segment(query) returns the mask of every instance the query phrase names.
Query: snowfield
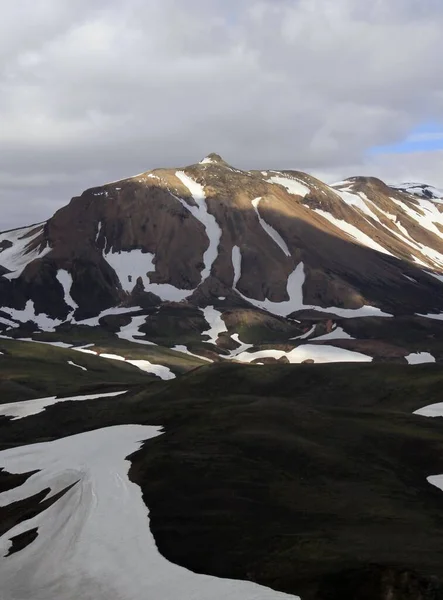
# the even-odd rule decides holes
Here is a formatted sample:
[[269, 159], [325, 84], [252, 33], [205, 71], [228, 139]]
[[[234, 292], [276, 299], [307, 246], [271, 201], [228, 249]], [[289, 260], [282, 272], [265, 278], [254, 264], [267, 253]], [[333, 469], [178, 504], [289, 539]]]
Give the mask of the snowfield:
[[310, 189], [308, 186], [296, 179], [291, 177], [280, 175], [275, 175], [268, 179], [269, 182], [281, 185], [286, 188], [289, 193], [303, 197], [303, 198], [310, 193]]
[[12, 417], [12, 420], [16, 420], [41, 413], [49, 406], [59, 403], [70, 401], [81, 401], [118, 396], [127, 393], [127, 391], [117, 391], [119, 392], [92, 394], [76, 396], [64, 397], [60, 398], [55, 396], [5, 404], [0, 404], [0, 415]]
[[[84, 433], [50, 442], [30, 445], [0, 452], [0, 466], [12, 473], [24, 473], [39, 470], [21, 486], [0, 494], [0, 507], [50, 488], [49, 497], [67, 490], [54, 504], [36, 516], [16, 526], [0, 538], [0, 575], [2, 600], [222, 600], [280, 600], [298, 597], [276, 592], [250, 582], [237, 581], [196, 574], [171, 563], [160, 555], [149, 527], [148, 509], [143, 502], [140, 488], [128, 479], [129, 462], [124, 458], [137, 450], [143, 441], [161, 435], [158, 427], [135, 425], [122, 425]], [[7, 557], [13, 537], [38, 527], [37, 538], [23, 549]]]

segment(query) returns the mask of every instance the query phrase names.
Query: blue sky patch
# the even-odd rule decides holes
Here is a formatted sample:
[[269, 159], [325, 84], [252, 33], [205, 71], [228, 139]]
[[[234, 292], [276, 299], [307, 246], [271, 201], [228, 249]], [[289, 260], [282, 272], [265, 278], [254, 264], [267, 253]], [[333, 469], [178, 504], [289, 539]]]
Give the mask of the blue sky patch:
[[394, 144], [378, 146], [374, 146], [368, 150], [368, 155], [387, 154], [391, 153], [395, 154], [428, 151], [443, 150], [443, 125], [439, 123], [428, 122], [421, 125], [413, 130], [405, 139]]

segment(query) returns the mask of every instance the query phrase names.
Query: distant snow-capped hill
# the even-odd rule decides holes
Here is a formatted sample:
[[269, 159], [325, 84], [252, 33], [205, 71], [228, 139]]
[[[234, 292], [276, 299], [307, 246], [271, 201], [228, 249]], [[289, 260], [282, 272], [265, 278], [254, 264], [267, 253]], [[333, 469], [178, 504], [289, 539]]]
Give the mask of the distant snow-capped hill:
[[443, 199], [443, 190], [438, 189], [433, 186], [427, 184], [410, 182], [391, 186], [393, 189], [411, 194], [418, 197], [436, 200], [440, 200]]

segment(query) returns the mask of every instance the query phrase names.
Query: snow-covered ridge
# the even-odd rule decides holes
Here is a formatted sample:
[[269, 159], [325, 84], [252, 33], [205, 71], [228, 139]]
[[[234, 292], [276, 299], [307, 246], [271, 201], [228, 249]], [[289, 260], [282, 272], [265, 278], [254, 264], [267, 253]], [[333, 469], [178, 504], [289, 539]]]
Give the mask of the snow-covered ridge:
[[422, 183], [410, 182], [411, 183], [392, 184], [390, 185], [393, 189], [411, 194], [418, 197], [439, 200], [443, 199], [443, 190], [434, 187], [434, 186]]

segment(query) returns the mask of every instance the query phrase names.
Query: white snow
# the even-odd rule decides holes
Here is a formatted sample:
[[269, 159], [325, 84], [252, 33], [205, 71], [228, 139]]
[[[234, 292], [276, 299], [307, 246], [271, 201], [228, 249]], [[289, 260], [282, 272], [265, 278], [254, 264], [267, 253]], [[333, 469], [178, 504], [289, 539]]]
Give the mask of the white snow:
[[260, 224], [264, 230], [271, 238], [280, 248], [286, 256], [291, 256], [291, 254], [286, 243], [278, 232], [261, 217], [258, 206], [262, 198], [260, 197], [252, 200], [252, 204], [259, 220]]
[[308, 331], [301, 335], [291, 338], [290, 337], [291, 340], [306, 339], [310, 337], [315, 331], [316, 327], [315, 323]]
[[19, 310], [6, 307], [2, 307], [2, 311], [5, 312], [11, 316], [11, 318], [22, 323], [26, 323], [28, 321], [34, 322], [42, 331], [52, 332], [57, 326], [61, 324], [61, 321], [56, 319], [52, 319], [44, 313], [40, 313], [36, 316], [34, 304], [32, 300], [28, 300], [23, 310]]
[[67, 361], [69, 365], [73, 366], [80, 369], [84, 371], [87, 371], [87, 368], [84, 367], [75, 363], [72, 361]]
[[432, 485], [443, 491], [443, 475], [434, 475], [436, 476], [431, 476], [427, 477], [427, 481]]
[[77, 348], [72, 348], [72, 350], [77, 351], [82, 353], [87, 354], [98, 356], [99, 356], [98, 352], [90, 350], [84, 347], [79, 347]]
[[234, 273], [232, 288], [235, 289], [241, 277], [241, 261], [242, 263], [241, 251], [238, 246], [233, 246], [232, 251], [232, 262]]
[[17, 327], [17, 323], [13, 321], [0, 317], [0, 324], [7, 325], [5, 326], [12, 327]]
[[393, 256], [393, 254], [379, 244], [373, 239], [353, 225], [343, 220], [335, 218], [334, 216], [327, 212], [319, 209], [314, 209], [314, 212], [320, 215], [341, 230], [346, 233], [362, 245], [373, 249], [379, 252]]
[[235, 350], [231, 351], [231, 357], [234, 357], [244, 352], [253, 347], [253, 344], [248, 344], [241, 341], [238, 333], [236, 333], [231, 335], [231, 338], [241, 346]]
[[147, 340], [143, 340], [135, 337], [136, 336], [141, 336], [144, 334], [139, 331], [139, 329], [146, 321], [146, 315], [140, 315], [142, 316], [132, 317], [131, 322], [127, 325], [122, 327], [117, 334], [119, 338], [123, 339], [139, 344], [155, 346], [156, 344]]
[[216, 161], [215, 161], [209, 157], [205, 157], [204, 159], [199, 162], [199, 164], [217, 164]]
[[142, 278], [145, 289], [149, 288], [150, 282], [147, 272], [155, 271], [155, 267], [153, 263], [154, 254], [150, 253], [145, 253], [138, 249], [127, 251], [114, 252], [112, 248], [104, 257], [108, 264], [113, 268], [117, 275], [123, 289], [128, 292], [132, 291], [135, 286], [138, 277]]
[[177, 288], [170, 284], [161, 284], [151, 283], [147, 273], [151, 271], [155, 273], [154, 254], [150, 253], [145, 253], [138, 249], [127, 251], [114, 252], [112, 250], [103, 256], [116, 273], [123, 288], [126, 292], [131, 292], [135, 286], [138, 276], [142, 279], [143, 285], [146, 292], [150, 292], [158, 296], [162, 301], [174, 301], [179, 302], [185, 299], [192, 294], [194, 290], [186, 290]]
[[18, 338], [18, 341], [21, 341], [35, 343], [49, 345], [65, 349], [72, 348], [72, 344], [70, 344], [62, 342], [52, 342], [37, 340], [35, 340], [31, 338]]
[[310, 193], [310, 189], [304, 184], [298, 180], [294, 178], [290, 178], [286, 176], [273, 176], [268, 181], [281, 185], [286, 188], [289, 193], [301, 196], [303, 198]]
[[142, 360], [126, 359], [126, 362], [134, 366], [147, 373], [156, 375], [163, 380], [168, 380], [175, 379], [176, 375], [172, 372], [170, 368], [162, 365], [152, 363], [147, 360]]
[[434, 234], [443, 239], [443, 233], [436, 227], [436, 223], [443, 225], [443, 214], [440, 213], [435, 202], [428, 200], [416, 198], [409, 203], [404, 202], [393, 198], [390, 199], [399, 206], [399, 207], [422, 227], [426, 230], [433, 232]]
[[443, 417], [443, 402], [439, 402], [441, 403], [436, 403], [419, 409], [412, 414], [428, 417]]
[[353, 208], [356, 208], [376, 221], [380, 222], [378, 218], [371, 210], [365, 201], [371, 202], [364, 193], [353, 193], [344, 189], [339, 190], [333, 189], [334, 193], [338, 195], [342, 199], [344, 203]]
[[204, 187], [191, 178], [182, 171], [178, 171], [174, 174], [188, 189], [197, 205], [195, 207], [188, 204], [182, 199], [178, 198], [181, 203], [204, 227], [209, 241], [209, 245], [203, 256], [203, 261], [205, 266], [201, 273], [202, 283], [210, 276], [212, 267], [218, 255], [218, 247], [222, 233], [221, 229], [214, 216], [208, 212]]
[[201, 333], [203, 333], [209, 336], [210, 342], [216, 345], [217, 340], [220, 334], [228, 331], [225, 323], [222, 318], [222, 313], [218, 311], [212, 306], [207, 306], [206, 308], [200, 309], [203, 313], [206, 320], [210, 328]]
[[130, 307], [110, 308], [103, 311], [98, 315], [94, 317], [76, 322], [76, 324], [90, 326], [93, 327], [101, 325], [99, 322], [101, 318], [106, 316], [126, 314], [143, 310], [141, 307], [135, 306], [137, 307]]
[[443, 320], [443, 313], [433, 314], [418, 314], [417, 312], [416, 316], [433, 319], [436, 320]]
[[342, 339], [355, 339], [347, 333], [341, 327], [337, 327], [329, 333], [320, 336], [315, 338], [315, 341], [333, 340]]
[[405, 357], [409, 365], [410, 364], [436, 363], [436, 360], [433, 355], [427, 352], [419, 352], [417, 353], [412, 353], [406, 356]]
[[57, 272], [56, 278], [62, 286], [64, 291], [64, 296], [65, 302], [70, 308], [74, 310], [78, 308], [78, 304], [73, 300], [71, 294], [71, 290], [73, 283], [72, 275], [67, 271], [63, 269], [59, 269]]
[[82, 401], [108, 397], [113, 397], [127, 393], [127, 391], [120, 391], [118, 392], [84, 395], [59, 398], [55, 396], [5, 404], [0, 404], [0, 415], [13, 417], [13, 420], [18, 420], [29, 416], [38, 414], [44, 411], [49, 406], [59, 403], [70, 401]]
[[62, 497], [40, 514], [16, 526], [0, 539], [0, 554], [5, 555], [11, 545], [9, 539], [33, 528], [38, 528], [38, 536], [30, 545], [0, 561], [0, 579], [2, 583], [2, 600], [118, 600], [176, 600], [180, 597], [184, 600], [282, 600], [296, 597], [277, 592], [247, 581], [222, 579], [193, 573], [166, 560], [159, 552], [149, 527], [149, 511], [143, 501], [140, 488], [128, 479], [130, 462], [125, 458], [139, 449], [142, 442], [160, 435], [160, 428], [140, 425], [122, 425], [84, 433], [49, 442], [5, 450], [0, 453], [0, 466], [13, 473], [36, 472], [21, 486], [0, 494], [0, 502], [3, 506], [50, 488], [53, 495], [72, 486]]
[[431, 193], [435, 202], [435, 200], [443, 199], [443, 190], [438, 189], [430, 185], [418, 183], [403, 183], [401, 184], [392, 184], [391, 187], [398, 189], [404, 192], [409, 194], [418, 195], [422, 197], [426, 197], [424, 192], [427, 191]]
[[239, 294], [247, 301], [257, 307], [277, 315], [286, 317], [293, 312], [301, 310], [314, 310], [318, 312], [328, 313], [332, 313], [345, 318], [350, 318], [371, 316], [388, 317], [392, 317], [392, 315], [383, 312], [378, 308], [370, 306], [366, 306], [356, 309], [347, 309], [336, 307], [328, 307], [326, 308], [313, 305], [305, 305], [303, 301], [303, 285], [305, 280], [304, 265], [300, 262], [288, 278], [287, 287], [288, 301], [276, 302], [268, 300], [261, 301], [247, 297], [242, 294], [233, 286]]
[[204, 361], [212, 363], [214, 362], [211, 359], [198, 355], [189, 351], [187, 347], [184, 345], [177, 345], [173, 347], [170, 349], [181, 353], [186, 354]]
[[286, 356], [290, 363], [300, 363], [308, 359], [313, 359], [315, 363], [363, 362], [372, 362], [373, 357], [364, 354], [343, 349], [327, 345], [313, 345], [307, 344], [301, 345], [288, 352], [270, 349], [251, 353], [244, 352], [236, 356], [236, 360], [243, 362], [248, 363], [256, 359], [273, 357], [271, 358], [279, 359]]
[[[164, 380], [174, 379], [176, 376], [169, 367], [153, 363], [152, 363], [146, 359], [143, 360], [126, 358], [122, 356], [111, 353], [100, 353], [83, 347], [71, 348], [76, 351], [97, 356], [104, 359], [115, 360], [128, 363], [145, 372], [151, 374], [153, 374]], [[145, 343], [150, 344], [149, 342], [136, 342], [139, 343]]]
[[116, 360], [125, 362], [126, 359], [123, 357], [122, 356], [110, 353], [100, 353], [99, 355], [100, 357], [112, 360]]
[[32, 226], [7, 232], [0, 233], [0, 242], [7, 241], [11, 242], [13, 246], [0, 251], [0, 264], [12, 272], [4, 275], [5, 278], [11, 280], [19, 277], [27, 265], [37, 258], [41, 258], [52, 250], [48, 246], [39, 252], [39, 247], [29, 251], [29, 248], [32, 243], [43, 231], [44, 223]]

